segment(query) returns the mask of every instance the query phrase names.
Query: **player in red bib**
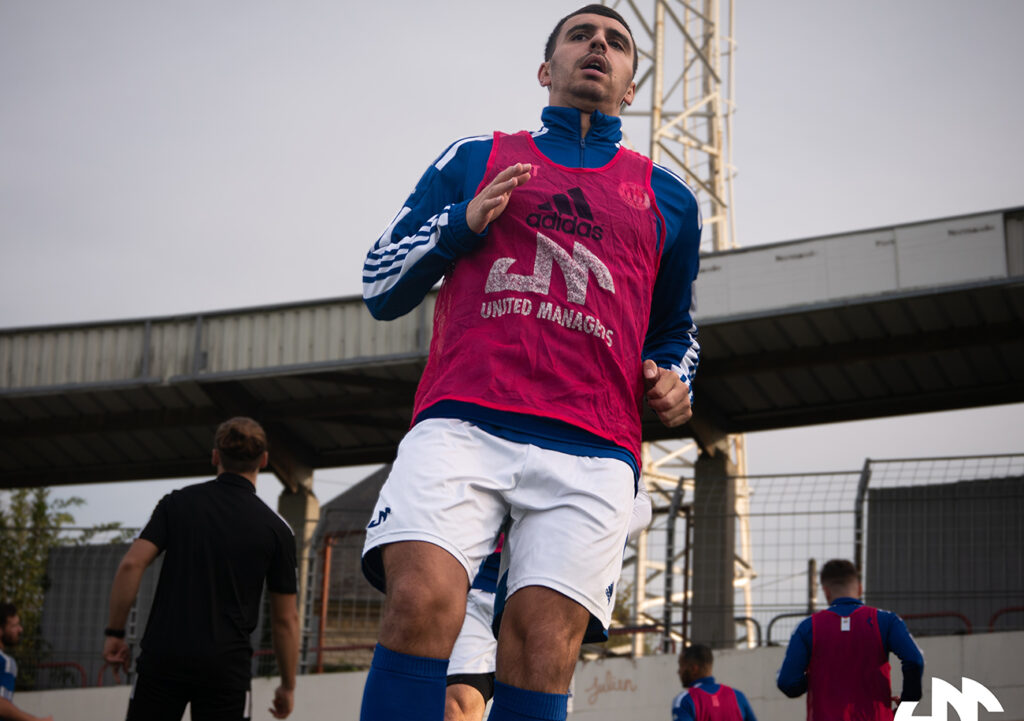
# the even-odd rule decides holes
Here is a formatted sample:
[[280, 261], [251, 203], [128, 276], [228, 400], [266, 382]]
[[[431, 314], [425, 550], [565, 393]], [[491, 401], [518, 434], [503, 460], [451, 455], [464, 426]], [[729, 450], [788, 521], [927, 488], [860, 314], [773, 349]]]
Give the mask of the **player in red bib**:
[[[787, 696], [796, 697], [807, 691], [807, 721], [890, 721], [894, 718], [893, 701], [918, 701], [921, 697], [921, 681], [924, 663], [921, 653], [902, 620], [896, 614], [864, 605], [859, 599], [862, 593], [859, 573], [850, 561], [835, 559], [825, 563], [820, 575], [821, 585], [830, 607], [804, 620], [791, 637], [784, 662], [778, 674], [777, 685]], [[891, 697], [889, 652], [895, 653], [902, 661], [903, 694], [897, 700]]]
[[584, 634], [609, 625], [639, 473], [640, 415], [645, 401], [669, 427], [690, 418], [690, 388], [699, 352], [691, 314], [699, 254], [700, 221], [697, 201], [682, 180], [621, 144], [620, 111], [634, 98], [637, 52], [630, 29], [617, 11], [590, 4], [560, 21], [550, 36], [537, 78], [549, 96], [541, 131], [466, 138], [451, 145], [429, 168], [401, 211], [367, 255], [363, 276], [365, 303], [376, 318], [393, 319], [415, 308], [440, 279], [428, 360], [416, 394], [412, 427], [405, 437], [367, 528], [362, 570], [387, 595], [379, 639], [363, 696], [362, 721], [443, 718], [446, 666], [464, 617], [469, 581], [492, 548], [507, 517], [507, 597], [499, 635], [491, 720], [565, 718], [569, 683]]
[[684, 649], [679, 658], [679, 677], [686, 690], [679, 694], [672, 703], [672, 721], [757, 721], [748, 701], [743, 693], [726, 685], [717, 683], [712, 675], [713, 663], [713, 655], [711, 649], [705, 645], [695, 644]]

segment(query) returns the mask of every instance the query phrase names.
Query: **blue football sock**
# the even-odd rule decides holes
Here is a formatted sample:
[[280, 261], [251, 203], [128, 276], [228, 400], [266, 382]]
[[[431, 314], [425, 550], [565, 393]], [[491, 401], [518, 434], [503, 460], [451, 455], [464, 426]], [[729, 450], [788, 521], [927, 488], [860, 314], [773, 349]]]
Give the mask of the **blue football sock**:
[[508, 685], [495, 681], [493, 701], [489, 721], [525, 721], [529, 720], [556, 721], [566, 721], [568, 694], [555, 694], [531, 691]]
[[360, 716], [361, 721], [393, 721], [397, 719], [412, 721], [443, 721], [444, 713], [448, 660], [408, 655], [392, 651], [378, 644], [375, 649], [368, 677], [365, 683]]

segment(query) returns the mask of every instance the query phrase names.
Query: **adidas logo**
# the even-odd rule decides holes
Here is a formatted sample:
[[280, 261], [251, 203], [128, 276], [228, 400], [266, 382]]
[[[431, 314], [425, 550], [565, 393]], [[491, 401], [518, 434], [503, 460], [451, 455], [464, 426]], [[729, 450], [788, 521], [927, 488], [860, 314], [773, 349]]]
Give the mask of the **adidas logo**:
[[575, 186], [564, 193], [555, 194], [549, 202], [542, 203], [538, 208], [540, 212], [532, 213], [526, 217], [529, 227], [546, 230], [554, 230], [600, 241], [604, 235], [602, 227], [594, 223], [594, 218], [589, 204], [580, 188]]

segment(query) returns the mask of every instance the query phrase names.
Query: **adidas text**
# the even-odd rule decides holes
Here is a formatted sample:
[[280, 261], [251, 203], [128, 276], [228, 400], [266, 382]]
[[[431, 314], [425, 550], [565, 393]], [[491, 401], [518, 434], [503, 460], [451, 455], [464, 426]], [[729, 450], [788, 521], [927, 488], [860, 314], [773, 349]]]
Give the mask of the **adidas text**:
[[530, 227], [547, 230], [557, 230], [562, 232], [596, 240], [600, 240], [604, 237], [602, 227], [580, 219], [574, 216], [561, 216], [555, 212], [545, 214], [533, 213], [527, 216], [527, 222]]

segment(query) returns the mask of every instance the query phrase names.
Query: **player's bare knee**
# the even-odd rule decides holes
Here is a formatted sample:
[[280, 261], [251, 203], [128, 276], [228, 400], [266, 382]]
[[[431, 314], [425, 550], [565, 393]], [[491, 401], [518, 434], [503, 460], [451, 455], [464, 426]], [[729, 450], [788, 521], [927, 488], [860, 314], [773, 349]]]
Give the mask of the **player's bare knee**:
[[448, 696], [446, 699], [444, 721], [464, 721], [468, 718], [466, 710], [462, 707], [457, 699]]
[[575, 601], [554, 590], [540, 586], [529, 586], [516, 592], [509, 600], [506, 620], [511, 623], [513, 632], [522, 640], [529, 644], [538, 643], [542, 645], [556, 639], [567, 643], [578, 637], [582, 637], [589, 615], [586, 609]]
[[532, 656], [542, 653], [547, 649], [568, 649], [575, 641], [577, 645], [582, 634], [578, 633], [573, 629], [550, 618], [543, 618], [534, 623], [529, 622], [518, 624], [512, 629], [517, 637], [519, 644], [527, 655]]
[[390, 623], [397, 623], [413, 631], [420, 629], [441, 632], [454, 629], [455, 635], [461, 625], [465, 610], [465, 592], [457, 588], [424, 584], [413, 578], [399, 576], [393, 580], [389, 577], [387, 596], [384, 613]]

